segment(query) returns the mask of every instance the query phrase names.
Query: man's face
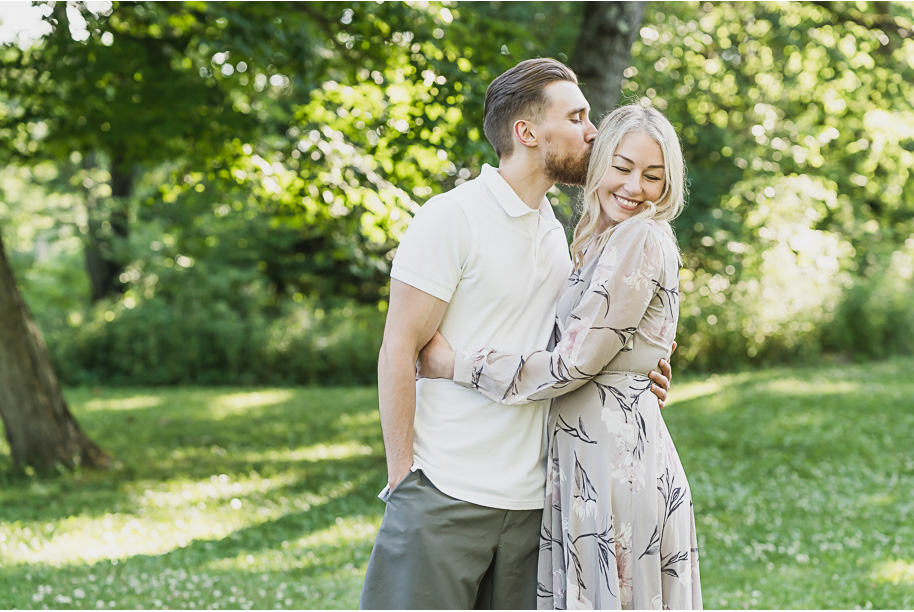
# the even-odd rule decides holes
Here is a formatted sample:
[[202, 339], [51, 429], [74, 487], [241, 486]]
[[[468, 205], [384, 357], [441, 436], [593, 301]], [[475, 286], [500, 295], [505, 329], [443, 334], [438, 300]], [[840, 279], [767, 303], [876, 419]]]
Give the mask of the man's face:
[[544, 93], [547, 101], [544, 119], [539, 123], [543, 134], [545, 171], [548, 178], [555, 182], [570, 185], [584, 185], [592, 146], [598, 131], [589, 118], [590, 107], [577, 85], [568, 81], [556, 81], [547, 86]]

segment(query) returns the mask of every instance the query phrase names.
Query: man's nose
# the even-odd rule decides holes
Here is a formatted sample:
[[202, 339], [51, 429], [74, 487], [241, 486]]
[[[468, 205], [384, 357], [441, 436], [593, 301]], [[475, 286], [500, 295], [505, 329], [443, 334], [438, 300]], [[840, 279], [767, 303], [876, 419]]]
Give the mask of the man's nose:
[[596, 138], [598, 130], [590, 120], [588, 116], [586, 122], [585, 141], [589, 144], [593, 144]]

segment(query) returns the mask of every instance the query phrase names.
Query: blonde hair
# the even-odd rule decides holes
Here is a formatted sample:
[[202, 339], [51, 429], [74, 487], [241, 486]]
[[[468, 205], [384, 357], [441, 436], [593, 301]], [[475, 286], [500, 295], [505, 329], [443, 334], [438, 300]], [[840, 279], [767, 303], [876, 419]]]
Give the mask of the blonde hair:
[[[580, 206], [580, 218], [575, 228], [571, 249], [572, 258], [576, 269], [582, 267], [584, 250], [592, 241], [598, 249], [603, 249], [613, 232], [621, 225], [639, 219], [651, 219], [658, 222], [676, 244], [675, 236], [670, 222], [681, 213], [685, 205], [686, 190], [685, 169], [680, 142], [673, 126], [661, 112], [654, 108], [632, 104], [616, 109], [602, 120], [593, 147], [584, 190]], [[596, 192], [611, 167], [614, 154], [625, 135], [633, 132], [644, 132], [653, 138], [660, 146], [663, 154], [665, 179], [663, 192], [656, 202], [648, 202], [639, 213], [620, 223], [612, 223], [604, 229], [602, 209]]]

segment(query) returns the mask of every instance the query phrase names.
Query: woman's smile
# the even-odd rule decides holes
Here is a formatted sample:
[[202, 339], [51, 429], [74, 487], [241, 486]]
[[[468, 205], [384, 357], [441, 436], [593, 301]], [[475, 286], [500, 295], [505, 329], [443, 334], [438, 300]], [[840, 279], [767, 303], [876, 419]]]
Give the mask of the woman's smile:
[[627, 210], [635, 211], [642, 203], [641, 201], [636, 201], [625, 197], [618, 194], [614, 194], [619, 206]]

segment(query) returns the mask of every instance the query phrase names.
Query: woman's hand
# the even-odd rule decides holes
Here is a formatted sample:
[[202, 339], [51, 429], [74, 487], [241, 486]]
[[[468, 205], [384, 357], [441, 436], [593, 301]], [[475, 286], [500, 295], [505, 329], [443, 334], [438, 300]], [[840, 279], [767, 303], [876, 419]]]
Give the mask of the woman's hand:
[[420, 352], [417, 364], [417, 378], [434, 378], [453, 379], [455, 354], [447, 341], [441, 333], [436, 331], [433, 337]]

